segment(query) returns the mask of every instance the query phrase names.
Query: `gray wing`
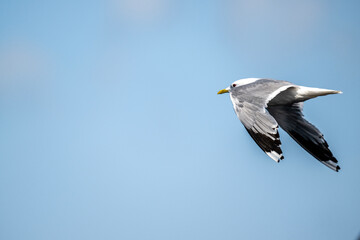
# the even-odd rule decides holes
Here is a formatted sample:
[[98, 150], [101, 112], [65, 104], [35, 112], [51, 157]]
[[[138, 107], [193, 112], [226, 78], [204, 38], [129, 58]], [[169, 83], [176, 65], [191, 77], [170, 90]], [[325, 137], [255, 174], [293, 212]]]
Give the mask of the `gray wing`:
[[277, 162], [284, 158], [282, 152], [281, 148], [281, 144], [278, 131], [278, 125], [275, 119], [266, 111], [264, 107], [251, 103], [244, 101], [233, 100], [234, 109], [238, 117], [243, 124], [250, 135], [262, 150], [270, 157]]
[[325, 89], [311, 88], [293, 85], [289, 82], [265, 79], [261, 79], [254, 83], [238, 87], [231, 92], [230, 96], [234, 106], [235, 112], [251, 136], [260, 147], [267, 154], [276, 161], [283, 159], [278, 131], [278, 124], [298, 143], [306, 150], [323, 164], [336, 171], [340, 169], [336, 162], [338, 162], [329, 149], [329, 147], [322, 134], [316, 127], [304, 119], [302, 112], [303, 101], [319, 96], [340, 93], [339, 91]]
[[275, 161], [278, 162], [282, 159], [284, 159], [281, 148], [281, 143], [278, 131], [278, 122], [266, 111], [266, 106], [269, 96], [279, 88], [291, 85], [289, 82], [266, 79], [262, 79], [252, 83], [236, 88], [231, 91], [230, 96], [233, 103], [234, 109], [238, 117], [243, 124], [250, 135], [262, 150]]
[[269, 113], [274, 117], [281, 127], [300, 145], [313, 156], [328, 167], [336, 171], [340, 170], [340, 168], [337, 164], [338, 162], [331, 152], [327, 143], [324, 138], [322, 133], [313, 125], [303, 118], [302, 110], [303, 106], [302, 102], [297, 103], [286, 105], [269, 105], [267, 109], [268, 109]]

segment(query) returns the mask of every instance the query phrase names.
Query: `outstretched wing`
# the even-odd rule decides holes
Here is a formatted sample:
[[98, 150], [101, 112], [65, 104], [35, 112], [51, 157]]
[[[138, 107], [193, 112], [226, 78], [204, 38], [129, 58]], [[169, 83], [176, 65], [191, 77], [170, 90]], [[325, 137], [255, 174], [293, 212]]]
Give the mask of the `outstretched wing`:
[[278, 123], [291, 137], [307, 151], [322, 163], [333, 170], [337, 171], [341, 168], [337, 164], [338, 162], [331, 152], [327, 143], [324, 138], [322, 133], [313, 125], [303, 118], [302, 110], [303, 106], [303, 102], [286, 105], [269, 105], [267, 109], [271, 115], [275, 118]]
[[337, 160], [330, 151], [322, 133], [313, 125], [304, 119], [302, 113], [302, 102], [315, 97], [331, 94], [342, 93], [339, 91], [324, 89], [303, 87], [294, 85], [288, 82], [265, 79], [260, 79], [252, 83], [241, 85], [231, 90], [230, 95], [236, 114], [252, 137], [262, 150], [277, 162], [283, 158], [279, 136], [277, 129], [279, 125], [296, 141], [311, 154], [321, 162], [337, 172], [340, 168], [337, 164]]
[[284, 158], [282, 152], [281, 148], [281, 144], [278, 131], [278, 125], [275, 119], [268, 113], [264, 107], [252, 103], [246, 102], [242, 102], [237, 99], [232, 98], [234, 109], [238, 117], [243, 124], [250, 135], [262, 150], [270, 157], [277, 162]]

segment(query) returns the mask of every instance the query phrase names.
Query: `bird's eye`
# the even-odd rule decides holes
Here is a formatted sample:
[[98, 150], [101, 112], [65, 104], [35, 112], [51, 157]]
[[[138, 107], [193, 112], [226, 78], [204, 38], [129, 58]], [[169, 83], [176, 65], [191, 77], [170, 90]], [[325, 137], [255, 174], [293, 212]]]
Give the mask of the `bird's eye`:
[[238, 86], [236, 84], [232, 84], [233, 88], [234, 87]]

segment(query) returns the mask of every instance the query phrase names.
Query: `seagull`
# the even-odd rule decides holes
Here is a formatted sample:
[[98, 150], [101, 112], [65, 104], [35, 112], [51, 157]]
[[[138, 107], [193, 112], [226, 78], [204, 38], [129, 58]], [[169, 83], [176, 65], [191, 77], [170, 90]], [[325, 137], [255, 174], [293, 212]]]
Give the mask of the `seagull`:
[[218, 92], [218, 94], [229, 93], [236, 114], [250, 135], [257, 144], [269, 157], [278, 162], [284, 158], [281, 148], [281, 143], [278, 131], [279, 126], [285, 131], [303, 148], [319, 161], [336, 172], [340, 170], [337, 159], [333, 155], [321, 132], [313, 125], [304, 118], [302, 113], [304, 101], [320, 96], [342, 93], [341, 91], [307, 87], [295, 85], [289, 82], [262, 78], [246, 78], [235, 81], [228, 87]]

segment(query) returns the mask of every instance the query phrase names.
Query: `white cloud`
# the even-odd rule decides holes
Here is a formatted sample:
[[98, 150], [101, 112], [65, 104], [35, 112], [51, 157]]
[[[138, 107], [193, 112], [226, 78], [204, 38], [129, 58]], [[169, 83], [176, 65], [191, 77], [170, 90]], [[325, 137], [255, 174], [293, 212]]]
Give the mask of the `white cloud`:
[[110, 0], [110, 5], [111, 11], [115, 17], [120, 19], [128, 23], [142, 24], [146, 24], [155, 22], [161, 19], [166, 12], [168, 11], [169, 1], [161, 0]]
[[222, 30], [228, 41], [232, 51], [243, 61], [243, 69], [249, 69], [249, 66], [253, 66], [253, 69], [248, 71], [257, 71], [261, 69], [272, 74], [281, 66], [278, 65], [289, 61], [294, 62], [293, 67], [298, 67], [295, 57], [310, 51], [312, 45], [315, 44], [314, 37], [321, 28], [326, 18], [327, 10], [326, 6], [322, 2], [309, 0], [296, 1], [290, 0], [230, 0], [224, 7], [224, 19], [222, 23]]
[[229, 8], [230, 19], [239, 33], [243, 30], [244, 34], [255, 33], [258, 35], [265, 34], [272, 34], [276, 38], [276, 34], [279, 34], [283, 37], [289, 38], [300, 37], [314, 29], [322, 15], [323, 6], [317, 1], [306, 0], [300, 1], [264, 0], [242, 0], [238, 1], [231, 1]]
[[1, 46], [0, 47], [0, 85], [3, 92], [10, 89], [26, 88], [32, 86], [37, 85], [44, 81], [48, 75], [49, 71], [49, 65], [48, 60], [43, 53], [36, 47], [32, 45], [21, 42], [9, 42]]

